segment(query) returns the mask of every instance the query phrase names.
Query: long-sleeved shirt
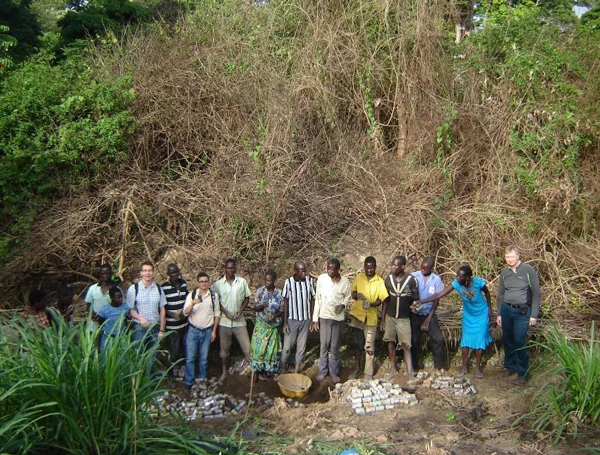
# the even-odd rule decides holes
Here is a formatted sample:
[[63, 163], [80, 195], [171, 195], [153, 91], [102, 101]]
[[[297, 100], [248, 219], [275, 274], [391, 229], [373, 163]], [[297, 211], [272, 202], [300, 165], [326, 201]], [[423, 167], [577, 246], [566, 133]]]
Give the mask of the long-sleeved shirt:
[[[369, 280], [364, 272], [357, 275], [352, 285], [352, 292], [356, 292], [364, 295], [368, 302], [372, 303], [378, 300], [382, 302], [389, 296], [383, 279], [378, 275], [374, 276]], [[376, 306], [372, 306], [365, 311], [362, 300], [356, 300], [352, 305], [349, 314], [361, 322], [369, 326], [376, 326], [378, 317]]]
[[539, 311], [541, 297], [540, 284], [537, 273], [532, 266], [521, 262], [517, 267], [515, 272], [509, 267], [502, 270], [499, 280], [499, 287], [497, 301], [497, 309], [499, 315], [503, 302], [514, 305], [531, 305], [531, 318], [537, 319]]
[[345, 320], [345, 315], [343, 311], [338, 314], [335, 313], [335, 307], [342, 304], [346, 310], [348, 308], [351, 300], [351, 286], [347, 277], [341, 276], [339, 282], [334, 282], [327, 273], [323, 273], [317, 279], [315, 306], [312, 320], [317, 323], [320, 318], [341, 321]]

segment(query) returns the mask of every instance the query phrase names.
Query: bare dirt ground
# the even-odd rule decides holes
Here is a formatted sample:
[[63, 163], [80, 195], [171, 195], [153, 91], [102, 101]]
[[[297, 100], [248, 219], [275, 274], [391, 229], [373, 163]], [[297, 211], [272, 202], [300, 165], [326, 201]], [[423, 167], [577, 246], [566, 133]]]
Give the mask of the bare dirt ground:
[[[513, 426], [514, 421], [526, 412], [534, 392], [544, 378], [535, 376], [526, 387], [514, 385], [511, 378], [507, 378], [498, 361], [497, 352], [493, 347], [486, 358], [485, 379], [474, 379], [472, 372], [467, 376], [477, 388], [478, 394], [455, 397], [451, 390], [434, 390], [425, 385], [417, 386], [415, 392], [420, 404], [414, 407], [404, 407], [368, 415], [354, 415], [349, 401], [329, 399], [333, 385], [328, 378], [320, 384], [314, 378], [318, 372], [314, 361], [318, 353], [318, 340], [313, 336], [309, 342], [308, 368], [304, 371], [313, 381], [309, 394], [298, 401], [306, 406], [294, 409], [286, 403], [275, 381], [271, 380], [255, 382], [252, 393], [256, 395], [262, 392], [275, 399], [273, 407], [250, 408], [242, 425], [242, 434], [249, 435], [248, 446], [257, 453], [314, 454], [340, 454], [339, 448], [363, 447], [372, 451], [363, 453], [408, 454], [495, 454], [500, 455], [537, 454], [561, 454], [578, 453], [584, 444], [589, 447], [600, 447], [600, 436], [587, 434], [578, 444], [552, 445], [544, 435], [531, 432], [526, 423]], [[234, 374], [225, 380], [219, 391], [243, 398], [250, 392], [250, 377]], [[242, 418], [237, 418], [218, 422], [195, 421], [194, 426], [218, 434], [227, 434]], [[353, 369], [353, 357], [347, 349], [343, 351], [342, 382], [346, 381]], [[375, 379], [382, 378], [389, 368], [380, 345]], [[211, 373], [219, 375], [219, 358], [211, 351]], [[406, 376], [400, 374], [391, 380], [406, 389]], [[324, 448], [322, 442], [331, 442], [330, 449]], [[455, 364], [450, 370], [451, 374], [457, 371]]]

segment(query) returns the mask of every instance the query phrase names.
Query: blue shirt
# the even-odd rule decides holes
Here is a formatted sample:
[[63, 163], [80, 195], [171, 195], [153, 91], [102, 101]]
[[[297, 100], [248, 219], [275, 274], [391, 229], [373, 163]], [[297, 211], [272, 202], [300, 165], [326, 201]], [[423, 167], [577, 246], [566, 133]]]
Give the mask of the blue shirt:
[[[127, 303], [130, 309], [136, 309], [138, 313], [146, 318], [150, 325], [158, 323], [160, 318], [159, 307], [164, 307], [166, 304], [166, 298], [164, 293], [160, 287], [153, 281], [149, 287], [145, 286], [141, 280], [137, 284], [138, 292], [136, 297], [136, 284], [131, 285], [128, 289], [126, 297]], [[135, 319], [133, 322], [138, 323]]]
[[[443, 290], [444, 286], [440, 277], [436, 274], [432, 272], [425, 283], [425, 278], [421, 271], [411, 273], [417, 282], [419, 295], [419, 299], [425, 299]], [[418, 314], [424, 316], [429, 314], [433, 307], [433, 302], [422, 304]]]
[[125, 318], [129, 310], [127, 303], [123, 303], [118, 307], [114, 307], [111, 305], [104, 306], [96, 313], [102, 318], [106, 320], [102, 326], [102, 331], [106, 334], [111, 335], [115, 335], [122, 331]]

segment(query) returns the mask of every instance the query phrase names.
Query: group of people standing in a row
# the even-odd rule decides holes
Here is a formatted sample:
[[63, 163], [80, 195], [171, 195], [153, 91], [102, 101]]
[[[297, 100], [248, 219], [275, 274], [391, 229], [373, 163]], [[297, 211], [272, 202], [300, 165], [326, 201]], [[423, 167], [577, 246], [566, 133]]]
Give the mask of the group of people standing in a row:
[[[390, 274], [384, 279], [376, 273], [376, 259], [370, 256], [365, 259], [363, 270], [352, 282], [340, 273], [340, 262], [336, 259], [328, 260], [326, 272], [317, 278], [315, 287], [303, 260], [294, 263], [294, 274], [286, 279], [281, 290], [277, 287], [275, 271], [266, 272], [264, 285], [258, 288], [253, 300], [247, 281], [238, 275], [235, 259], [226, 260], [223, 277], [211, 284], [209, 275], [204, 272], [198, 273], [195, 288], [190, 290], [176, 263], [167, 265], [168, 280], [160, 286], [154, 282], [154, 265], [144, 261], [140, 270], [141, 279], [129, 287], [126, 294], [112, 282], [112, 269], [108, 264], [100, 266], [98, 283], [89, 287], [84, 301], [89, 305], [88, 330], [99, 333], [100, 350], [123, 328], [125, 316], [132, 320], [132, 339], [143, 348], [163, 341], [170, 374], [185, 357], [184, 385], [191, 387], [197, 379], [206, 379], [209, 346], [219, 335], [223, 380], [228, 374], [228, 362], [233, 338], [237, 340], [245, 357], [261, 380], [285, 371], [302, 371], [309, 331], [317, 330], [320, 338], [319, 382], [329, 375], [333, 384], [340, 381], [340, 352], [344, 322], [348, 318], [355, 358], [355, 369], [350, 377], [371, 379], [374, 374], [374, 358], [378, 326], [382, 329], [390, 363], [387, 379], [396, 375], [396, 352], [401, 348], [409, 380], [418, 367], [422, 333], [427, 332], [435, 369], [446, 369], [445, 341], [436, 316], [439, 299], [456, 289], [463, 302], [462, 339], [462, 368], [458, 375], [467, 374], [469, 349], [475, 350], [475, 378], [483, 378], [481, 359], [483, 351], [491, 341], [489, 325], [493, 317], [490, 293], [484, 280], [474, 276], [469, 265], [461, 266], [453, 282], [445, 288], [440, 277], [433, 272], [434, 262], [430, 257], [423, 259], [419, 272], [406, 273], [406, 257], [397, 255], [392, 261]], [[505, 355], [504, 365], [508, 374], [518, 373], [520, 382], [527, 379], [529, 363], [528, 353], [525, 347], [528, 327], [536, 323], [540, 302], [540, 286], [537, 274], [531, 266], [521, 262], [518, 248], [511, 246], [504, 251], [507, 267], [500, 273], [496, 323], [502, 326]], [[60, 315], [68, 322], [72, 317], [73, 290], [60, 288], [57, 308], [46, 312], [45, 293], [32, 290], [29, 309], [23, 316], [32, 316], [39, 327], [49, 327], [53, 315]], [[246, 308], [256, 311], [254, 330], [250, 340], [244, 315]], [[295, 346], [295, 358], [290, 359]]]

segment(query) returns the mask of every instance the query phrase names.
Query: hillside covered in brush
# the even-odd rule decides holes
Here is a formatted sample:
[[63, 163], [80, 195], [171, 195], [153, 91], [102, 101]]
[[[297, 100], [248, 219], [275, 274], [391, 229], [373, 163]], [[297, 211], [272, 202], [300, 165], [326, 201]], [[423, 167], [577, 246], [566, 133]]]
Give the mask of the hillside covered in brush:
[[230, 0], [94, 0], [66, 5], [57, 0], [0, 0], [0, 250], [3, 305], [13, 306], [20, 292], [40, 283], [87, 282], [101, 261], [113, 264], [125, 281], [136, 277], [138, 264], [147, 257], [158, 262], [176, 259], [189, 276], [204, 268], [216, 274], [227, 257], [238, 256], [243, 273], [260, 273], [272, 266], [288, 274], [295, 259], [305, 258], [316, 273], [328, 257], [339, 256], [347, 269], [361, 267], [360, 258], [373, 253], [385, 265], [394, 254], [405, 253], [414, 267], [424, 255], [433, 255], [446, 280], [465, 261], [495, 286], [506, 244], [520, 245], [524, 259], [538, 268], [543, 282], [544, 311], [556, 317], [581, 318], [597, 317], [599, 309], [600, 147], [600, 25], [598, 5], [591, 4], [579, 18], [568, 0], [491, 2], [400, 0], [276, 0], [257, 2]]

